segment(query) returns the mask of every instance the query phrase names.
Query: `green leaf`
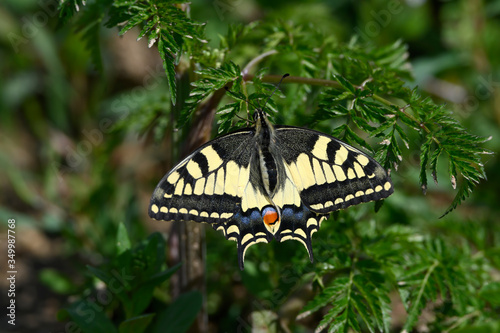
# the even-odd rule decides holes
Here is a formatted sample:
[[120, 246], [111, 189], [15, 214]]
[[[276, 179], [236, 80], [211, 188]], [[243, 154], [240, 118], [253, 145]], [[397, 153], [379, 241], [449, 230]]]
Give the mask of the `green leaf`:
[[127, 250], [131, 249], [131, 244], [126, 227], [123, 223], [118, 224], [117, 237], [117, 244], [116, 242], [117, 254], [119, 255], [126, 251]]
[[430, 278], [436, 268], [440, 264], [436, 259], [431, 265], [427, 267], [425, 275], [423, 279], [418, 282], [418, 288], [415, 295], [410, 299], [410, 305], [408, 311], [408, 316], [405, 323], [404, 328], [407, 332], [410, 332], [416, 323], [420, 315], [422, 310], [425, 306], [427, 301], [426, 292], [432, 291], [432, 288], [429, 288], [429, 284], [433, 281]]
[[151, 322], [155, 315], [156, 314], [146, 314], [142, 315], [130, 318], [122, 322], [119, 326], [119, 333], [141, 333], [145, 331], [148, 326]]
[[71, 318], [79, 327], [84, 333], [117, 333], [117, 330], [114, 325], [106, 315], [102, 307], [98, 306], [94, 303], [84, 300], [79, 300], [67, 307], [66, 310]]
[[166, 309], [158, 313], [157, 319], [152, 332], [155, 333], [169, 333], [167, 332], [179, 333], [186, 332], [194, 321], [202, 305], [202, 295], [197, 291], [192, 291], [181, 295]]
[[64, 275], [60, 272], [56, 270], [48, 268], [40, 270], [39, 277], [40, 281], [47, 286], [53, 291], [60, 294], [70, 294], [76, 291], [76, 287], [72, 281], [68, 277]]
[[356, 95], [356, 88], [347, 80], [342, 76], [340, 75], [334, 75], [334, 79], [344, 88], [348, 91], [354, 96]]
[[423, 193], [426, 194], [427, 186], [428, 182], [427, 177], [427, 167], [429, 160], [430, 153], [430, 149], [432, 141], [430, 137], [429, 139], [422, 144], [420, 150], [420, 182], [422, 190]]
[[492, 282], [485, 284], [479, 291], [479, 296], [490, 303], [491, 304], [496, 307], [500, 306], [500, 282]]
[[164, 38], [162, 38], [164, 35], [163, 31], [158, 42], [158, 49], [159, 47], [161, 57], [163, 61], [163, 66], [165, 70], [166, 75], [169, 88], [170, 95], [172, 100], [172, 104], [175, 105], [176, 103], [176, 98], [177, 94], [176, 89], [176, 74], [174, 60], [174, 56], [169, 52], [171, 52]]
[[148, 307], [151, 302], [153, 295], [154, 289], [169, 278], [178, 270], [182, 263], [178, 263], [178, 264], [162, 272], [152, 275], [149, 279], [145, 281], [137, 288], [131, 293], [130, 298], [130, 302], [126, 302], [127, 306], [126, 310], [129, 315], [133, 316], [137, 315], [141, 313]]

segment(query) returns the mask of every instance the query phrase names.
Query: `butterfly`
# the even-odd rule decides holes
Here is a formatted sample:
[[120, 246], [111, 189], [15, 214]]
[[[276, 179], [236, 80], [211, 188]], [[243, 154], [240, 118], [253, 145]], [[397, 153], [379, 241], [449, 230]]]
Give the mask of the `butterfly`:
[[226, 239], [237, 241], [239, 267], [243, 271], [245, 254], [250, 246], [260, 242], [269, 243], [273, 238], [280, 242], [291, 239], [301, 242], [307, 250], [311, 262], [313, 262], [312, 235], [319, 229], [321, 222], [333, 212], [357, 204], [386, 198], [394, 192], [392, 182], [386, 170], [371, 157], [358, 149], [336, 138], [314, 130], [290, 126], [273, 126], [261, 108], [257, 108], [253, 114], [254, 126], [223, 135], [201, 146], [184, 159], [165, 175], [154, 190], [149, 207], [149, 216], [155, 220], [176, 221], [191, 221], [209, 223], [214, 229], [222, 231]]

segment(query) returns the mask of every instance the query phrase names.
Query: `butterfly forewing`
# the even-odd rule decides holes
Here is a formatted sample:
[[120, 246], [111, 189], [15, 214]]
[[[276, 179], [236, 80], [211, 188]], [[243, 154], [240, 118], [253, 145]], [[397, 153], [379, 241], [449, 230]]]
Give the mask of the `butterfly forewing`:
[[299, 191], [302, 202], [312, 211], [323, 214], [364, 202], [383, 199], [393, 193], [393, 188], [391, 180], [387, 173], [374, 159], [357, 149], [335, 138], [316, 131], [300, 128], [283, 126], [276, 128], [277, 146], [293, 182]]
[[174, 221], [189, 221], [204, 222], [212, 224], [225, 222], [236, 213], [241, 202], [243, 191], [249, 180], [249, 168], [251, 152], [247, 147], [252, 144], [253, 137], [251, 132], [244, 130], [220, 137], [202, 146], [182, 161], [160, 181], [152, 196], [149, 211], [149, 216], [157, 220]]

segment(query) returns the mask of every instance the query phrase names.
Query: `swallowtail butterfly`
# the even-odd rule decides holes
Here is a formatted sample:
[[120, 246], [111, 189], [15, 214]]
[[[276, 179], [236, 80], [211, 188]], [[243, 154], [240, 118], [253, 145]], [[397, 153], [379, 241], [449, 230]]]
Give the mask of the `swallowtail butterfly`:
[[169, 171], [158, 184], [152, 196], [149, 208], [149, 216], [155, 220], [205, 222], [222, 231], [227, 239], [237, 241], [239, 266], [243, 270], [245, 253], [249, 246], [259, 242], [269, 243], [273, 238], [280, 242], [291, 239], [300, 241], [307, 249], [311, 263], [313, 259], [311, 239], [314, 232], [318, 231], [320, 224], [331, 212], [357, 204], [385, 198], [393, 193], [393, 186], [387, 171], [371, 157], [356, 148], [324, 133], [304, 128], [288, 126], [273, 126], [262, 109], [257, 108], [253, 115], [255, 126], [230, 133], [217, 138], [201, 146]]

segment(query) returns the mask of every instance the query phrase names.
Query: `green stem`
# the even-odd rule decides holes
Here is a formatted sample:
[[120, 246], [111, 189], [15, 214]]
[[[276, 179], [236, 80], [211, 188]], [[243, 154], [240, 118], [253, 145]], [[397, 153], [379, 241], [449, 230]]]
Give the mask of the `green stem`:
[[472, 312], [467, 314], [460, 318], [452, 325], [447, 329], [442, 332], [444, 333], [448, 333], [452, 331], [459, 326], [464, 322], [474, 317], [482, 315], [480, 314], [482, 313], [478, 310], [476, 310]]

